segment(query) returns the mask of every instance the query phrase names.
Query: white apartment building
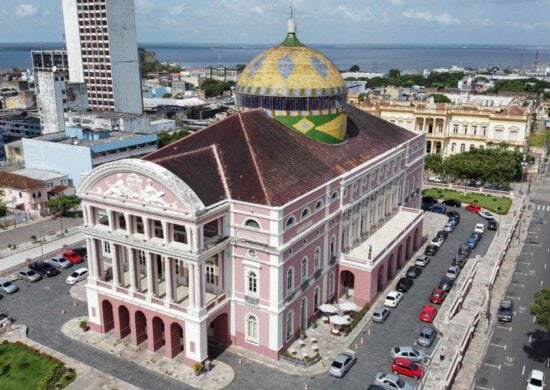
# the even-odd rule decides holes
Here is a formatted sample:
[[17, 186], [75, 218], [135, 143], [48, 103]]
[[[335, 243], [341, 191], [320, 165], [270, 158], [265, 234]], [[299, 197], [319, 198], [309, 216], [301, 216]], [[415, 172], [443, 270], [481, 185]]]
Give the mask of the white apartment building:
[[62, 0], [70, 80], [74, 82], [86, 82], [88, 89], [88, 99], [90, 108], [100, 110], [141, 114], [143, 110], [139, 70], [134, 1], [130, 0]]

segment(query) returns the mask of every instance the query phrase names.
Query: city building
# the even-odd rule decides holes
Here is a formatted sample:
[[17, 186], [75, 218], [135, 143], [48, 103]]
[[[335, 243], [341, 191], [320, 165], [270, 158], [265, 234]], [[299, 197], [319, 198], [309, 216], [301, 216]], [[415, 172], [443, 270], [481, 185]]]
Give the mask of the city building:
[[237, 82], [239, 74], [238, 69], [233, 67], [217, 66], [210, 66], [206, 68], [206, 72], [205, 77], [208, 79], [213, 79], [218, 81], [227, 82], [231, 81], [233, 82]]
[[88, 98], [86, 84], [68, 82], [64, 73], [55, 71], [46, 72], [42, 71], [38, 71], [35, 75], [40, 92], [39, 97], [39, 111], [41, 126], [41, 134], [47, 134], [65, 131], [65, 113], [72, 110], [81, 111], [86, 111], [88, 108]]
[[24, 164], [24, 158], [22, 142], [19, 138], [19, 140], [10, 142], [9, 143], [5, 143], [3, 148], [6, 161], [13, 164]]
[[147, 133], [151, 132], [150, 120], [147, 116], [139, 114], [116, 113], [103, 111], [76, 111], [65, 113], [65, 121], [67, 127], [80, 126], [95, 129], [102, 129], [112, 131], [134, 132], [141, 133]]
[[426, 135], [406, 130], [346, 104], [346, 87], [336, 67], [321, 53], [300, 43], [296, 36], [294, 18], [289, 19], [288, 34], [282, 44], [261, 53], [246, 66], [236, 87], [239, 112], [140, 159], [126, 159], [100, 166], [85, 177], [76, 192], [82, 201], [90, 273], [86, 288], [90, 329], [101, 333], [114, 332], [117, 338], [129, 337], [134, 345], [145, 343], [151, 352], [164, 346], [166, 357], [182, 359], [186, 365], [207, 360], [209, 345], [234, 345], [275, 360], [310, 324], [322, 303], [345, 296], [360, 306], [373, 302], [422, 243], [422, 213], [419, 209]]
[[41, 133], [40, 119], [34, 116], [19, 114], [21, 115], [0, 116], [0, 131], [3, 132], [4, 138], [22, 138], [39, 136]]
[[60, 172], [67, 175], [71, 188], [78, 186], [83, 175], [90, 172], [94, 168], [102, 164], [126, 158], [141, 157], [158, 149], [157, 135], [98, 129], [92, 129], [81, 127], [66, 127], [64, 132], [48, 134], [30, 139], [22, 139], [22, 145], [26, 168], [43, 168]]
[[359, 108], [409, 130], [426, 133], [426, 153], [438, 153], [447, 156], [477, 148], [485, 148], [489, 146], [504, 143], [509, 144], [509, 149], [525, 151], [528, 146], [528, 137], [533, 119], [530, 109], [516, 106], [495, 108], [491, 108], [475, 106], [460, 106], [441, 104], [378, 102], [361, 104]]
[[168, 132], [176, 130], [176, 122], [175, 120], [167, 119], [158, 119], [160, 120], [151, 121], [151, 129], [152, 133], [157, 133], [162, 131], [164, 132]]
[[70, 82], [86, 82], [88, 90], [88, 100], [90, 109], [139, 114], [143, 112], [136, 31], [134, 0], [62, 0], [64, 19], [66, 43], [69, 66]]
[[69, 75], [69, 64], [66, 50], [33, 50], [31, 53], [32, 67], [34, 76], [38, 72], [60, 72], [64, 74], [67, 79]]
[[0, 130], [0, 161], [1, 161], [5, 160], [6, 154], [5, 156], [4, 145], [4, 139], [3, 132], [4, 131]]
[[5, 109], [12, 110], [27, 110], [35, 107], [36, 103], [35, 94], [33, 90], [22, 90], [16, 91], [12, 90], [10, 91], [4, 91], [1, 95], [1, 107]]

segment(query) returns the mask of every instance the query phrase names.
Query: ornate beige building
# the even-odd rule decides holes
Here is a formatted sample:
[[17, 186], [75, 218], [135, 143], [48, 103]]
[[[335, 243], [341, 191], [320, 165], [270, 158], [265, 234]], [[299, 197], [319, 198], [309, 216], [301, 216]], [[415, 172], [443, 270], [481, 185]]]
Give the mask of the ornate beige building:
[[531, 111], [517, 106], [494, 108], [489, 108], [470, 106], [466, 107], [443, 104], [380, 102], [360, 105], [360, 108], [366, 111], [407, 129], [426, 133], [426, 153], [440, 153], [445, 157], [457, 153], [468, 151], [474, 148], [483, 148], [490, 144], [508, 143], [510, 149], [526, 150], [528, 137], [532, 119]]

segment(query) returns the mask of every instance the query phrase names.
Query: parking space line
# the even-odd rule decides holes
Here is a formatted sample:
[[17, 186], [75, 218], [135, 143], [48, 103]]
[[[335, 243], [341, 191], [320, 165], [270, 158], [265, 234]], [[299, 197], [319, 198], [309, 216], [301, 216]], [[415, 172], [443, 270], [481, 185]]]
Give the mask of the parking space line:
[[526, 367], [527, 366], [523, 365], [522, 373], [522, 377], [525, 373], [525, 371]]
[[511, 299], [521, 300], [520, 297], [514, 297], [506, 295], [506, 298]]
[[507, 345], [502, 345], [498, 344], [490, 343], [491, 346], [503, 348], [505, 350], [507, 349]]
[[517, 261], [517, 264], [521, 264], [530, 265], [531, 263], [527, 261]]
[[501, 365], [499, 364], [500, 365], [495, 365], [487, 363], [484, 362], [483, 364], [490, 367], [497, 368], [500, 372], [501, 368]]
[[543, 281], [542, 279], [540, 285], [543, 286]]
[[504, 329], [510, 331], [510, 332], [512, 331], [512, 327], [508, 327], [497, 325], [495, 327], [500, 329]]
[[529, 337], [529, 344], [533, 343], [532, 342], [532, 333]]
[[490, 388], [483, 387], [478, 385], [477, 386], [476, 384], [475, 389], [488, 390], [494, 390], [494, 387]]
[[516, 286], [520, 286], [518, 287], [524, 288], [524, 285], [522, 284], [515, 283], [511, 283], [511, 285]]
[[524, 276], [527, 276], [528, 274], [523, 272], [515, 271], [514, 273]]
[[536, 316], [533, 316], [533, 323], [536, 323]]

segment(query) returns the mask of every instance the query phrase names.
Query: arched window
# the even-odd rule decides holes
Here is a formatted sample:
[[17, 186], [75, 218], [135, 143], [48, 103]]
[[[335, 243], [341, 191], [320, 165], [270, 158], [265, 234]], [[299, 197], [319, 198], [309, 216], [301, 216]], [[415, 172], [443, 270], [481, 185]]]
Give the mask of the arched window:
[[301, 215], [301, 219], [303, 219], [309, 216], [310, 212], [310, 209], [309, 208], [305, 208], [302, 212]]
[[335, 274], [333, 273], [331, 273], [329, 279], [329, 298], [331, 298], [334, 296], [335, 284]]
[[460, 152], [465, 152], [465, 144], [461, 144], [460, 148]]
[[206, 274], [206, 283], [212, 285], [216, 284], [215, 283], [215, 266], [213, 261], [210, 260], [206, 262], [205, 272]]
[[287, 271], [287, 293], [289, 294], [293, 291], [294, 287], [294, 270], [295, 269], [291, 268]]
[[475, 145], [474, 144], [470, 144], [469, 150], [474, 150], [475, 149]]
[[336, 191], [332, 193], [331, 196], [331, 200], [334, 201], [338, 198], [338, 192]]
[[323, 207], [323, 203], [322, 200], [320, 200], [316, 203], [315, 208], [316, 211], [322, 208]]
[[255, 272], [251, 271], [248, 274], [248, 292], [255, 294], [257, 293], [257, 276]]
[[451, 152], [454, 152], [456, 148], [456, 143], [452, 143], [451, 146]]
[[288, 218], [286, 224], [286, 228], [288, 228], [294, 225], [296, 221], [295, 217], [293, 216], [292, 216]]
[[247, 221], [246, 219], [245, 226], [247, 227], [256, 229], [260, 229], [260, 226], [258, 222], [252, 219], [248, 219]]
[[320, 268], [321, 248], [316, 248], [314, 256], [314, 269], [317, 270]]
[[258, 321], [256, 317], [251, 314], [246, 317], [246, 340], [249, 342], [258, 344]]
[[294, 312], [292, 311], [290, 311], [287, 316], [286, 323], [286, 340], [289, 341], [293, 337], [294, 317]]
[[308, 259], [309, 258], [305, 257], [302, 259], [301, 268], [301, 281], [303, 282], [307, 279], [308, 275]]
[[314, 312], [317, 312], [318, 308], [320, 305], [320, 287], [316, 287], [315, 289], [314, 296]]

